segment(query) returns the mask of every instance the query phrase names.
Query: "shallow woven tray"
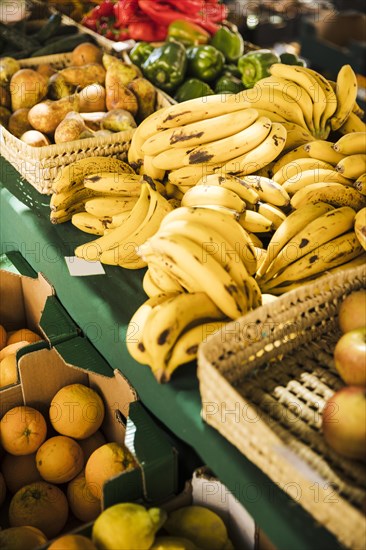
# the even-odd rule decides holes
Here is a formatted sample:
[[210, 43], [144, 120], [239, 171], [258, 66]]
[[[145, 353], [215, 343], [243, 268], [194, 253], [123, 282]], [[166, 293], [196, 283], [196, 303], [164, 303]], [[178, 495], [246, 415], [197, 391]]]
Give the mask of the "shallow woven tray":
[[[54, 144], [42, 147], [32, 147], [18, 139], [2, 126], [0, 126], [0, 154], [9, 161], [24, 178], [24, 185], [31, 184], [42, 194], [51, 194], [52, 182], [60, 168], [78, 159], [94, 156], [112, 156], [125, 161], [134, 130], [115, 133], [107, 137], [92, 138], [77, 140], [63, 144]], [[58, 70], [70, 65], [71, 53], [65, 53], [48, 56], [37, 57], [20, 60], [21, 67], [35, 67], [41, 64], [51, 63]], [[156, 110], [172, 104], [165, 95], [157, 91]]]
[[202, 415], [205, 421], [216, 429], [312, 515], [321, 524], [327, 528], [346, 546], [360, 550], [366, 547], [366, 521], [364, 509], [366, 498], [366, 467], [362, 462], [345, 459], [329, 448], [321, 432], [321, 415], [325, 403], [334, 392], [344, 386], [334, 367], [333, 360], [334, 346], [340, 335], [337, 316], [339, 304], [351, 291], [366, 287], [366, 265], [325, 277], [319, 281], [283, 295], [276, 301], [256, 309], [238, 320], [230, 323], [200, 346], [198, 356], [198, 373], [202, 403]]

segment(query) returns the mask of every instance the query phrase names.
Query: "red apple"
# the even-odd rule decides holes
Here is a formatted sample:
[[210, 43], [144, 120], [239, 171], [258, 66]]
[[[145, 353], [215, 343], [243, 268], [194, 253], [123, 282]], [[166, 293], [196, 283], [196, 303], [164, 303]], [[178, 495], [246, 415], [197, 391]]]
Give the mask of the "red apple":
[[342, 335], [335, 346], [334, 355], [335, 367], [346, 384], [360, 386], [366, 386], [366, 327], [361, 328], [350, 331]]
[[327, 402], [323, 411], [322, 420], [322, 427], [324, 436], [327, 443], [339, 454], [352, 459], [366, 460], [366, 388], [355, 386], [347, 386], [336, 392]]
[[348, 295], [341, 304], [338, 311], [339, 319], [339, 325], [342, 332], [345, 333], [357, 328], [366, 327], [366, 289], [361, 289], [363, 290], [355, 291]]

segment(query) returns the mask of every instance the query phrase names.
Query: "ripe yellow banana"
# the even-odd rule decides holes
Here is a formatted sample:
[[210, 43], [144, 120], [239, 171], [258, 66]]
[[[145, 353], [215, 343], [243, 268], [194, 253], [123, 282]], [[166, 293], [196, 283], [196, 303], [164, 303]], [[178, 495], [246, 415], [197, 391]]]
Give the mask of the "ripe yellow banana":
[[348, 207], [342, 207], [330, 211], [318, 217], [307, 225], [292, 238], [282, 249], [270, 266], [262, 280], [264, 284], [271, 280], [276, 273], [281, 273], [284, 268], [296, 261], [325, 243], [353, 229], [355, 216], [355, 211]]
[[50, 204], [50, 208], [52, 211], [59, 210], [64, 210], [70, 207], [74, 204], [84, 201], [97, 196], [99, 194], [89, 189], [86, 189], [82, 186], [78, 186], [77, 188], [69, 189], [63, 192], [59, 193], [55, 193], [51, 195]]
[[97, 235], [103, 235], [105, 230], [109, 228], [112, 222], [112, 218], [99, 218], [89, 213], [85, 212], [81, 212], [73, 215], [71, 219], [72, 224], [80, 230], [87, 233]]
[[342, 134], [347, 134], [353, 132], [365, 132], [366, 130], [366, 125], [357, 115], [352, 112], [351, 112], [348, 117], [338, 131]]
[[334, 143], [328, 141], [322, 140], [315, 140], [317, 141], [312, 141], [304, 145], [304, 149], [308, 154], [311, 158], [323, 161], [333, 165], [334, 166], [345, 156], [335, 151], [333, 147]]
[[56, 224], [60, 224], [70, 220], [74, 214], [85, 211], [85, 201], [81, 201], [72, 204], [64, 209], [60, 209], [54, 210], [50, 212], [50, 219], [51, 223]]
[[313, 139], [313, 135], [306, 129], [292, 122], [286, 122], [281, 123], [285, 128], [287, 132], [286, 141], [284, 151], [292, 150], [297, 147], [298, 147], [307, 143]]
[[200, 145], [234, 135], [249, 126], [253, 121], [253, 109], [248, 108], [241, 111], [232, 112], [216, 117], [203, 119], [193, 123], [161, 131], [155, 134], [145, 141], [142, 146], [143, 153], [154, 156], [170, 148], [185, 147], [196, 147]]
[[354, 224], [354, 229], [357, 237], [362, 247], [366, 250], [366, 207], [357, 212], [357, 213], [355, 217]]
[[143, 160], [143, 164], [141, 168], [140, 173], [155, 180], [156, 181], [163, 181], [163, 180], [165, 176], [165, 169], [163, 169], [159, 168], [154, 165], [154, 158], [153, 156], [145, 155]]
[[356, 75], [351, 66], [347, 64], [342, 66], [337, 75], [336, 84], [336, 89], [337, 107], [330, 121], [332, 130], [335, 131], [339, 129], [346, 121], [352, 112], [354, 104], [357, 98], [357, 91], [358, 87]]
[[89, 157], [77, 160], [66, 166], [62, 167], [55, 178], [52, 183], [52, 191], [55, 193], [60, 193], [78, 186], [83, 182], [84, 178], [92, 174], [96, 174], [107, 171], [123, 173], [129, 172], [133, 174], [133, 169], [126, 163], [115, 158], [99, 156], [100, 157]]
[[260, 200], [270, 203], [273, 205], [282, 207], [288, 205], [290, 201], [290, 198], [288, 194], [283, 188], [282, 186], [271, 179], [261, 176], [253, 175], [249, 175], [241, 178], [244, 182], [253, 187], [254, 190], [258, 193]]
[[257, 273], [257, 277], [258, 279], [266, 273], [269, 267], [279, 254], [284, 247], [292, 238], [306, 227], [311, 221], [334, 209], [331, 205], [321, 202], [314, 204], [308, 204], [290, 213], [278, 229], [274, 233], [268, 245], [266, 257], [258, 268]]
[[299, 190], [308, 185], [320, 182], [336, 182], [344, 185], [348, 185], [352, 184], [352, 181], [340, 175], [341, 174], [332, 168], [330, 169], [324, 169], [322, 168], [305, 170], [297, 176], [294, 176], [282, 184], [283, 189], [286, 190], [289, 195], [292, 196]]
[[[213, 163], [223, 163], [231, 159], [254, 149], [263, 142], [270, 132], [272, 122], [266, 117], [261, 117], [252, 122], [248, 127], [234, 135], [196, 147], [192, 151], [188, 153], [183, 162], [187, 165], [192, 165], [201, 164], [206, 162]], [[258, 116], [256, 111], [253, 109], [256, 118]]]
[[247, 203], [255, 205], [258, 202], [260, 198], [256, 190], [252, 186], [245, 182], [245, 180], [233, 175], [221, 176], [217, 171], [217, 173], [206, 176], [197, 182], [197, 186], [201, 185], [210, 186], [216, 186], [225, 188], [237, 194], [241, 199]]
[[156, 296], [162, 293], [163, 291], [161, 288], [156, 285], [152, 277], [151, 276], [151, 272], [148, 268], [144, 275], [142, 282], [142, 286], [144, 291], [147, 295], [150, 298], [154, 296]]
[[240, 215], [239, 220], [240, 225], [247, 231], [254, 233], [265, 233], [273, 230], [274, 226], [273, 222], [264, 215], [254, 211], [247, 210]]
[[308, 157], [304, 158], [300, 158], [293, 160], [288, 163], [284, 165], [276, 172], [274, 174], [272, 180], [282, 185], [287, 181], [291, 180], [296, 180], [304, 171], [309, 170], [325, 169], [332, 170], [334, 166], [329, 163], [311, 158]]
[[265, 109], [261, 109], [256, 107], [255, 108], [258, 113], [259, 117], [263, 116], [270, 119], [272, 123], [273, 122], [286, 122], [286, 119], [282, 116], [269, 110]]
[[145, 325], [148, 318], [152, 311], [156, 306], [175, 295], [174, 294], [162, 293], [148, 299], [138, 308], [129, 322], [126, 333], [126, 346], [131, 356], [138, 362], [142, 364], [149, 364], [151, 360], [143, 344], [143, 334]]
[[84, 178], [84, 186], [89, 189], [105, 195], [116, 195], [139, 196], [141, 189], [141, 178], [138, 174], [124, 173], [124, 174], [113, 172], [101, 172], [98, 174], [93, 174]]
[[234, 192], [226, 188], [212, 185], [197, 185], [190, 188], [184, 195], [180, 205], [190, 207], [219, 205], [236, 211], [239, 213], [244, 211], [246, 207], [245, 202]]
[[279, 208], [269, 203], [260, 201], [256, 205], [250, 206], [249, 210], [254, 210], [265, 217], [272, 222], [274, 229], [277, 229], [287, 217], [285, 213]]
[[308, 158], [309, 156], [305, 150], [305, 146], [301, 145], [285, 153], [282, 153], [274, 163], [272, 169], [274, 174], [280, 171], [285, 165], [297, 160], [297, 159]]
[[296, 209], [305, 204], [319, 202], [319, 201], [326, 202], [337, 208], [343, 206], [349, 206], [357, 211], [366, 206], [366, 197], [350, 186], [334, 182], [325, 183], [323, 182], [307, 185], [295, 193], [291, 199], [291, 206]]
[[157, 169], [166, 170], [177, 170], [186, 166], [185, 160], [188, 154], [192, 151], [193, 147], [182, 147], [173, 149], [171, 148], [164, 151], [152, 158], [152, 162], [153, 166]]
[[358, 190], [361, 194], [366, 195], [366, 172], [362, 174], [361, 174], [353, 184], [353, 187]]
[[343, 135], [333, 146], [334, 150], [344, 155], [351, 155], [365, 153], [366, 149], [366, 132], [354, 132], [347, 134]]
[[270, 132], [263, 142], [254, 149], [245, 154], [233, 159], [225, 164], [220, 168], [221, 174], [237, 174], [244, 175], [251, 174], [262, 168], [277, 158], [285, 146], [287, 131], [281, 123], [273, 123]]
[[345, 177], [355, 180], [359, 177], [366, 172], [366, 154], [353, 154], [346, 157], [339, 161], [335, 168], [335, 169]]
[[319, 84], [322, 89], [325, 96], [325, 108], [321, 118], [321, 127], [330, 130], [330, 119], [334, 114], [337, 108], [337, 98], [333, 88], [330, 83], [323, 75], [312, 69], [306, 68], [307, 72], [311, 74]]
[[353, 230], [327, 242], [286, 267], [280, 274], [261, 287], [262, 292], [272, 292], [274, 288], [285, 283], [299, 280], [299, 275], [303, 278], [311, 277], [318, 274], [348, 262], [360, 255], [363, 250]]
[[221, 165], [209, 164], [205, 164], [197, 166], [185, 166], [179, 169], [168, 172], [168, 179], [172, 184], [176, 185], [180, 188], [182, 186], [191, 186], [196, 185], [197, 182], [208, 175], [214, 173]]
[[115, 196], [104, 196], [96, 197], [89, 199], [85, 201], [85, 210], [90, 213], [97, 217], [112, 216], [123, 212], [127, 210], [131, 210], [136, 202], [138, 197], [133, 197], [119, 196]]
[[131, 207], [131, 210], [127, 210], [121, 213], [113, 215], [111, 218], [111, 222], [108, 227], [108, 229], [112, 229], [119, 226], [125, 221], [128, 216], [129, 218], [132, 209]]
[[161, 262], [157, 262], [153, 255], [148, 258], [148, 270], [150, 274], [152, 280], [161, 290], [161, 292], [184, 292], [184, 288], [180, 284], [176, 278], [167, 270], [163, 268]]

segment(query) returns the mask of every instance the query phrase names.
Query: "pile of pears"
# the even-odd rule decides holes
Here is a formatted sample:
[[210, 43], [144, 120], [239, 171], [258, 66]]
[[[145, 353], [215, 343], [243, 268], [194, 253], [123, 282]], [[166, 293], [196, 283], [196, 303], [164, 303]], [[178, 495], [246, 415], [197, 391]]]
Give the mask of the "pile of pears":
[[155, 111], [157, 91], [153, 85], [143, 77], [139, 68], [103, 51], [97, 45], [90, 43], [81, 43], [71, 53], [71, 64], [59, 70], [47, 63], [29, 68], [22, 68], [17, 60], [9, 57], [0, 58], [0, 124], [7, 128], [14, 136], [32, 146], [39, 147], [55, 143], [59, 144], [86, 138], [104, 137], [116, 132], [132, 130], [143, 120]]

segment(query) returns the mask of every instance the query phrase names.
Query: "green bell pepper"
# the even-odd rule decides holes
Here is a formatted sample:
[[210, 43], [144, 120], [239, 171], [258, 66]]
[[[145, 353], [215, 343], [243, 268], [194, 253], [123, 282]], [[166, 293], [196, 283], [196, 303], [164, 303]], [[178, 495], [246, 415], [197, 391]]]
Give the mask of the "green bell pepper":
[[187, 49], [188, 70], [188, 74], [203, 81], [208, 82], [214, 81], [220, 74], [223, 68], [225, 59], [223, 53], [218, 50], [214, 47], [210, 45], [202, 45], [200, 46], [194, 46]]
[[236, 61], [243, 55], [244, 51], [244, 41], [242, 35], [237, 31], [233, 31], [223, 25], [213, 36], [209, 43], [223, 53], [227, 62], [232, 62]]
[[189, 46], [203, 44], [207, 44], [210, 38], [210, 34], [204, 29], [198, 25], [189, 21], [185, 20], [177, 19], [168, 25], [168, 30], [167, 34], [168, 40], [175, 40], [182, 43], [186, 46]]
[[202, 97], [215, 94], [210, 86], [205, 82], [196, 78], [192, 78], [185, 81], [176, 91], [174, 98], [178, 103], [199, 97]]
[[300, 58], [295, 54], [289, 53], [290, 52], [285, 52], [281, 54], [280, 53], [280, 57], [281, 63], [289, 65], [305, 66], [306, 68], [306, 63], [304, 59]]
[[141, 68], [144, 75], [151, 82], [158, 87], [168, 92], [174, 91], [183, 81], [185, 77], [187, 66], [187, 57], [185, 47], [180, 42], [166, 42], [161, 46], [154, 49], [142, 65]]
[[129, 57], [133, 63], [139, 67], [141, 67], [144, 62], [152, 52], [154, 50], [154, 46], [150, 43], [141, 41], [136, 44], [129, 53]]
[[236, 94], [243, 90], [244, 90], [244, 86], [240, 79], [232, 75], [223, 75], [216, 81], [215, 85], [214, 90], [216, 94], [223, 93], [232, 93]]
[[238, 67], [242, 74], [242, 82], [246, 88], [251, 88], [261, 79], [269, 76], [269, 69], [272, 64], [281, 62], [279, 56], [271, 50], [264, 49], [253, 51], [248, 53], [239, 58], [238, 63]]
[[241, 73], [236, 64], [225, 64], [222, 71], [222, 75], [229, 75], [234, 76], [240, 79], [241, 79]]

